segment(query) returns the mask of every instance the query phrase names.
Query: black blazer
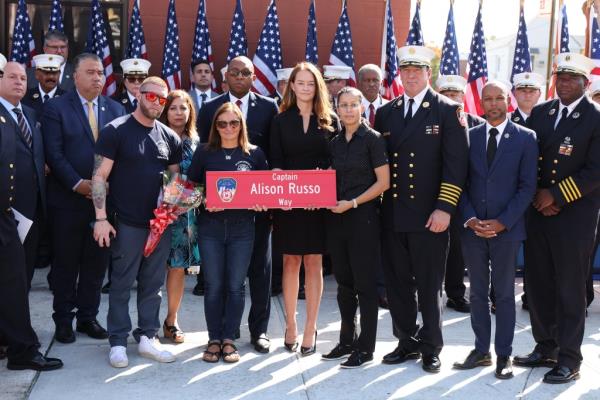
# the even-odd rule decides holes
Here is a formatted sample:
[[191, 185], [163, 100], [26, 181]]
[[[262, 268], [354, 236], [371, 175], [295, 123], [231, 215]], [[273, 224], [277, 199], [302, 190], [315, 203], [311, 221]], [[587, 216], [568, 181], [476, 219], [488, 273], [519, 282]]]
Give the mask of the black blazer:
[[[270, 133], [272, 119], [277, 114], [278, 110], [275, 100], [252, 92], [251, 91], [249, 99], [248, 111], [246, 120], [251, 143], [260, 147], [269, 159], [269, 145], [270, 141], [269, 137]], [[223, 104], [229, 101], [229, 93], [225, 93], [206, 102], [201, 109], [197, 122], [198, 131], [201, 143], [207, 143], [213, 118], [218, 108]]]
[[4, 115], [0, 115], [0, 245], [5, 245], [15, 238], [16, 224], [11, 208], [13, 205], [16, 194], [15, 182], [16, 144], [17, 137], [14, 130], [14, 124]]
[[[72, 90], [60, 97], [52, 99], [46, 104], [42, 122], [42, 131], [44, 139], [46, 159], [51, 171], [48, 181], [48, 205], [60, 208], [85, 209], [92, 206], [91, 201], [73, 191], [73, 187], [82, 179], [91, 179], [93, 170], [95, 142], [82, 103], [76, 90]], [[98, 96], [98, 123], [99, 131], [107, 124], [114, 119], [125, 114], [125, 110], [120, 104], [105, 96]]]
[[[35, 110], [37, 118], [40, 120], [43, 114], [43, 110], [45, 105], [43, 101], [43, 97], [39, 90], [38, 86], [33, 88], [29, 88], [25, 96], [21, 101], [22, 103]], [[59, 97], [66, 92], [59, 87], [58, 86], [52, 98]]]

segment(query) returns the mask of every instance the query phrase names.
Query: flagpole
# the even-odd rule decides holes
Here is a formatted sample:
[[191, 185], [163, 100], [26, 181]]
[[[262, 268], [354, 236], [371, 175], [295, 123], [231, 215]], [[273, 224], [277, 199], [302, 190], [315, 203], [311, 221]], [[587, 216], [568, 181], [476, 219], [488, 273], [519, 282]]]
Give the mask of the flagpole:
[[550, 24], [549, 43], [547, 58], [546, 84], [547, 89], [549, 87], [552, 73], [552, 65], [554, 49], [553, 43], [555, 34], [556, 16], [556, 0], [552, 0]]

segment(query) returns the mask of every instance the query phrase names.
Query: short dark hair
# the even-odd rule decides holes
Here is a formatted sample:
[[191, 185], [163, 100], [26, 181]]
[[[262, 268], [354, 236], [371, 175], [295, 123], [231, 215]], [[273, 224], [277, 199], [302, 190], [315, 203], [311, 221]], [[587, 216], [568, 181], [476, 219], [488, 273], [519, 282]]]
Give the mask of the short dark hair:
[[191, 68], [192, 72], [194, 71], [195, 67], [201, 64], [207, 64], [211, 70], [211, 74], [213, 71], [209, 61], [204, 59], [199, 59], [201, 60], [196, 60], [191, 62]]
[[92, 59], [102, 64], [102, 62], [101, 58], [97, 55], [93, 53], [85, 53], [85, 52], [76, 56], [73, 63], [73, 71], [77, 71], [79, 64], [83, 61], [88, 59]]
[[46, 34], [44, 38], [44, 48], [47, 44], [47, 40], [59, 40], [68, 43], [68, 39], [67, 35], [60, 31], [56, 30], [51, 30], [46, 33]]

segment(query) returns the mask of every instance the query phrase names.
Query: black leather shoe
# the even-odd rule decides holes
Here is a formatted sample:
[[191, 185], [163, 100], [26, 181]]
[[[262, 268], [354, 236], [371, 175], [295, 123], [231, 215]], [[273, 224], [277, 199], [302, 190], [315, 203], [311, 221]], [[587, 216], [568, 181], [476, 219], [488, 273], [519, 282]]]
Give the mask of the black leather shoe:
[[78, 332], [87, 334], [90, 337], [96, 339], [107, 339], [109, 335], [107, 331], [99, 324], [97, 320], [92, 320], [90, 321], [78, 321], [76, 327], [76, 331]]
[[456, 362], [453, 364], [453, 368], [461, 370], [466, 370], [473, 369], [477, 367], [490, 366], [492, 365], [492, 360], [490, 352], [482, 353], [474, 349], [469, 354], [466, 359], [462, 362]]
[[452, 308], [458, 312], [465, 313], [470, 313], [470, 303], [463, 297], [460, 297], [456, 298], [448, 298], [446, 305], [447, 307]]
[[441, 362], [438, 356], [436, 355], [430, 354], [424, 355], [426, 354], [422, 355], [422, 368], [427, 372], [436, 373], [440, 371], [441, 366]]
[[41, 353], [37, 352], [32, 358], [24, 360], [9, 360], [6, 367], [10, 370], [24, 370], [47, 371], [59, 369], [63, 367], [63, 363], [60, 359], [54, 358], [44, 357]]
[[110, 290], [111, 282], [109, 281], [102, 287], [101, 292], [103, 294], [108, 294]]
[[539, 352], [534, 350], [534, 351], [524, 356], [515, 356], [513, 360], [514, 365], [525, 367], [529, 367], [533, 368], [538, 367], [547, 367], [552, 368], [556, 366], [557, 361]]
[[386, 354], [383, 358], [382, 363], [387, 364], [397, 364], [402, 363], [408, 360], [415, 360], [421, 358], [420, 352], [407, 350], [399, 345], [393, 352]]
[[255, 350], [260, 353], [268, 353], [270, 349], [270, 341], [268, 337], [265, 333], [264, 333], [255, 338], [254, 337], [251, 341], [252, 346], [253, 345]]
[[327, 361], [332, 360], [338, 360], [344, 358], [346, 358], [352, 354], [354, 350], [352, 346], [348, 345], [337, 344], [329, 353], [322, 355], [322, 359]]
[[316, 353], [318, 331], [315, 331], [314, 338], [314, 342], [312, 346], [308, 347], [300, 346], [300, 352], [302, 356], [308, 356], [313, 354]]
[[200, 283], [197, 283], [194, 287], [192, 294], [196, 296], [203, 296], [204, 294], [204, 285]]
[[7, 346], [0, 345], [0, 360], [2, 360], [6, 358], [7, 356]]
[[71, 323], [67, 324], [60, 324], [56, 326], [55, 335], [55, 339], [59, 342], [67, 344], [75, 342], [76, 338]]
[[572, 369], [566, 366], [556, 365], [555, 367], [544, 375], [543, 382], [553, 384], [561, 384], [576, 380], [580, 378], [579, 369]]
[[340, 364], [340, 367], [347, 369], [358, 368], [362, 366], [373, 362], [373, 354], [368, 352], [362, 352], [355, 350], [346, 361]]
[[495, 374], [496, 378], [501, 379], [509, 379], [513, 378], [512, 363], [510, 357], [506, 356], [498, 356], [497, 358]]

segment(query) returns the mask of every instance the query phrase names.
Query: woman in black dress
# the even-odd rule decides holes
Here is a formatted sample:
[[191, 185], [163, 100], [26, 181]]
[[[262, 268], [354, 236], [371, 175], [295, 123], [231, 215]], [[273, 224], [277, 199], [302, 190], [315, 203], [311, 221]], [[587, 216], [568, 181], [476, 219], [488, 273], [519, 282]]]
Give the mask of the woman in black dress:
[[[327, 90], [321, 74], [315, 66], [306, 62], [301, 62], [293, 69], [280, 106], [281, 113], [275, 117], [272, 124], [270, 150], [273, 169], [296, 170], [326, 169], [330, 166], [328, 144], [337, 131], [338, 121], [330, 106]], [[303, 356], [316, 352], [317, 320], [323, 285], [322, 272], [322, 255], [325, 250], [325, 235], [324, 210], [312, 209], [295, 209], [276, 212], [274, 220], [274, 234], [280, 240], [283, 252], [283, 270], [282, 283], [286, 317], [286, 334], [284, 342], [289, 351], [295, 351], [298, 344], [296, 340], [297, 334], [296, 312], [300, 266], [303, 261], [305, 270], [306, 320], [301, 350]]]

